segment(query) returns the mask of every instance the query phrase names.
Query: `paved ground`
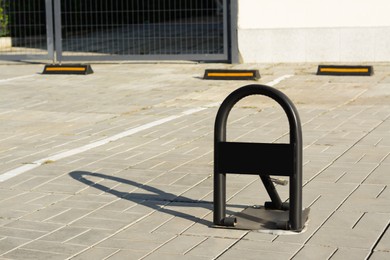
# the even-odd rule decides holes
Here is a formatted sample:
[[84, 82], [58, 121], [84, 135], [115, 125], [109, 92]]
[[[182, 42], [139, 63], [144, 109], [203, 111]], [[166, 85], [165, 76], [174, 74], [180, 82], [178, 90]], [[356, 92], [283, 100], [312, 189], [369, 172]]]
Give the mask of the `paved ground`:
[[[93, 65], [95, 73], [87, 76], [57, 75], [41, 75], [42, 65], [20, 64], [0, 64], [0, 259], [238, 259], [390, 259], [390, 155], [390, 64], [374, 64], [375, 75], [371, 77], [343, 77], [315, 76], [316, 64], [241, 65], [177, 63], [160, 64], [107, 64]], [[212, 205], [213, 125], [218, 105], [230, 92], [251, 82], [229, 81], [207, 81], [201, 79], [205, 68], [258, 68], [263, 76], [258, 83], [268, 83], [285, 92], [294, 102], [299, 110], [304, 132], [304, 206], [312, 208], [306, 232], [295, 235], [275, 235], [253, 232], [211, 228]], [[228, 140], [264, 142], [285, 142], [288, 135], [287, 121], [280, 108], [265, 97], [248, 97], [239, 102], [229, 117]], [[230, 212], [237, 212], [249, 205], [262, 205], [267, 196], [261, 182], [254, 176], [228, 175], [228, 203]], [[288, 188], [277, 187], [284, 200], [288, 199]]]

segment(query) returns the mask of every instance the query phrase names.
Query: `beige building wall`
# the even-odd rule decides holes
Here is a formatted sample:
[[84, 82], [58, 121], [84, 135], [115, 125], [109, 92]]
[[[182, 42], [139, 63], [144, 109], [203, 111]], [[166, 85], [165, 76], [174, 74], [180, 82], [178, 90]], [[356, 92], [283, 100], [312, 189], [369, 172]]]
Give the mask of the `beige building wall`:
[[271, 1], [259, 0], [243, 0], [238, 2], [238, 46], [243, 62], [353, 62], [390, 61], [390, 0], [329, 0], [325, 1], [315, 0], [275, 0]]

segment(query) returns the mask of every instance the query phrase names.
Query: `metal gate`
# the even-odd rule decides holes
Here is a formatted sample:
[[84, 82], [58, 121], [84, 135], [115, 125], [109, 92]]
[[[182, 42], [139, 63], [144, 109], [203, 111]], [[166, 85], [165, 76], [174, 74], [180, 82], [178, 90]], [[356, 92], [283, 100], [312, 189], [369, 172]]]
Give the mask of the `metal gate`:
[[228, 61], [228, 0], [0, 0], [0, 59], [51, 59], [55, 61], [75, 61], [138, 60], [209, 60]]
[[54, 45], [52, 15], [52, 0], [0, 0], [0, 59], [7, 60], [18, 60], [53, 59], [54, 55]]

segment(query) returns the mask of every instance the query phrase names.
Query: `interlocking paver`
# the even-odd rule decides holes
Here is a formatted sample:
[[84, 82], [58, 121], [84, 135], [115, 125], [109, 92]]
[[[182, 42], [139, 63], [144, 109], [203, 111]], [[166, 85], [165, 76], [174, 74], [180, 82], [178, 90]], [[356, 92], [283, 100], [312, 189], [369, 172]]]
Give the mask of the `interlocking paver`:
[[105, 259], [111, 256], [115, 255], [115, 253], [117, 253], [121, 250], [116, 249], [100, 248], [94, 247], [84, 252], [73, 258], [71, 258], [77, 260], [88, 259]]
[[206, 257], [198, 256], [199, 255], [194, 256], [186, 254], [186, 255], [179, 254], [175, 254], [161, 253], [158, 251], [157, 251], [149, 255], [142, 259], [149, 260], [165, 260], [174, 259], [193, 260], [203, 260], [210, 259], [210, 257]]
[[89, 231], [90, 229], [83, 227], [72, 227], [66, 226], [40, 239], [46, 241], [61, 242], [65, 242]]
[[54, 253], [52, 252], [48, 252], [32, 250], [22, 249], [17, 249], [3, 255], [7, 259], [29, 260], [38, 259], [58, 260], [68, 258], [70, 255]]
[[48, 232], [46, 231], [29, 230], [21, 229], [10, 228], [4, 227], [0, 227], [0, 232], [2, 236], [6, 237], [17, 238], [25, 239], [29, 239], [31, 240], [36, 239], [44, 235], [48, 234]]
[[332, 256], [331, 259], [334, 260], [344, 260], [342, 259], [348, 260], [352, 260], [356, 259], [357, 260], [359, 259], [364, 260], [362, 259], [367, 259], [370, 254], [370, 252], [369, 250], [365, 250], [354, 248], [347, 248], [339, 247]]
[[243, 249], [238, 249], [233, 247], [233, 248], [229, 250], [219, 258], [217, 259], [226, 260], [242, 259], [245, 255], [245, 259], [251, 260], [264, 259], [270, 259], [281, 260], [288, 259], [292, 258], [290, 253], [280, 252], [262, 251], [258, 251]]
[[300, 259], [304, 260], [313, 259], [330, 259], [332, 256], [332, 260], [333, 258], [334, 253], [338, 250], [334, 247], [325, 246], [309, 245], [305, 245], [294, 257], [294, 259]]
[[26, 245], [21, 247], [21, 249], [32, 250], [50, 252], [61, 254], [70, 255], [72, 255], [86, 248], [87, 247], [83, 246], [72, 244], [48, 241], [36, 241], [29, 243]]
[[73, 238], [67, 240], [66, 242], [69, 244], [82, 245], [88, 248], [92, 246], [101, 241], [105, 240], [107, 237], [112, 235], [112, 231], [99, 229], [89, 229], [89, 230], [78, 235]]
[[225, 251], [231, 247], [235, 242], [235, 239], [220, 238], [216, 238], [210, 237], [205, 240], [192, 249], [187, 253], [190, 256], [197, 256], [204, 257], [215, 258], [220, 255]]
[[323, 227], [309, 240], [308, 244], [325, 246], [355, 248], [366, 249], [371, 250], [377, 241], [379, 232], [375, 230], [362, 230], [343, 228], [344, 229], [339, 228]]
[[378, 244], [375, 248], [375, 250], [380, 251], [386, 252], [390, 252], [390, 236], [389, 232], [387, 232], [381, 237]]
[[3, 254], [13, 249], [31, 241], [32, 240], [19, 238], [9, 237], [2, 237], [0, 240], [0, 253]]
[[107, 258], [108, 259], [112, 260], [131, 259], [140, 259], [147, 255], [148, 255], [149, 252], [148, 251], [124, 250], [120, 250], [118, 251]]
[[184, 255], [203, 242], [208, 238], [193, 236], [177, 236], [164, 245], [154, 252], [154, 254], [158, 255], [162, 253], [163, 254], [169, 254]]
[[389, 258], [390, 254], [389, 252], [377, 251], [376, 251], [371, 255], [370, 259], [374, 260], [378, 260], [387, 259]]
[[[0, 174], [51, 156], [96, 143], [108, 137], [197, 108], [202, 110], [141, 131], [83, 152], [77, 152], [59, 160], [47, 160], [42, 165], [0, 183], [0, 259], [214, 259], [366, 259], [389, 259], [388, 236], [390, 191], [388, 174], [390, 138], [390, 72], [387, 64], [375, 63], [375, 75], [371, 77], [345, 77], [315, 76], [316, 64], [171, 64], [93, 64], [95, 73], [87, 76], [61, 75], [40, 75], [41, 65], [0, 65], [0, 79], [30, 75], [32, 77], [0, 82]], [[218, 105], [229, 93], [241, 86], [254, 83], [245, 81], [207, 81], [201, 79], [205, 69], [212, 67], [237, 69], [257, 67], [263, 76], [257, 83], [264, 84], [287, 74], [294, 75], [274, 86], [288, 95], [298, 108], [303, 126], [304, 164], [303, 205], [311, 207], [310, 220], [304, 233], [293, 235], [273, 235], [250, 231], [212, 228], [213, 172], [213, 127]], [[265, 97], [249, 97], [240, 101], [231, 112], [228, 123], [228, 140], [255, 142], [288, 142], [288, 125], [282, 109]], [[262, 204], [268, 197], [257, 176], [229, 175], [227, 184], [228, 214], [239, 211], [247, 206]], [[288, 187], [277, 187], [283, 200], [289, 199]]]

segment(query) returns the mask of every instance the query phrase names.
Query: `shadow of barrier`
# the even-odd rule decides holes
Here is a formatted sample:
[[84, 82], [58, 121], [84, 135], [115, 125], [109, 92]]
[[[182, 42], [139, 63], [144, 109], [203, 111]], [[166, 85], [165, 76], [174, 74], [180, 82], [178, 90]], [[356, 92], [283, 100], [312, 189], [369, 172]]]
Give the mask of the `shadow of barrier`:
[[[219, 109], [215, 120], [214, 137], [214, 225], [218, 226], [241, 229], [277, 229], [302, 232], [309, 213], [309, 209], [302, 210], [302, 133], [300, 120], [297, 110], [291, 100], [284, 94], [278, 90], [264, 85], [253, 84], [242, 87], [233, 92], [224, 100]], [[250, 95], [263, 95], [275, 100], [283, 109], [287, 116], [289, 123], [289, 135], [290, 143], [260, 143], [226, 142], [226, 129], [227, 121], [230, 111], [238, 101]], [[272, 202], [266, 202], [263, 207], [250, 207], [233, 216], [226, 217], [226, 177], [228, 173], [237, 174], [246, 174], [259, 175]], [[272, 175], [289, 177], [289, 202], [282, 202], [273, 183], [284, 184], [283, 181], [271, 178]]]
[[[151, 186], [115, 176], [112, 176], [99, 173], [95, 173], [84, 171], [74, 171], [69, 173], [69, 176], [78, 181], [108, 194], [110, 194], [122, 199], [130, 201], [149, 208], [153, 210], [165, 213], [177, 217], [193, 221], [205, 225], [210, 226], [213, 224], [204, 218], [204, 216], [199, 217], [180, 211], [180, 208], [187, 208], [191, 207], [198, 208], [203, 208], [207, 210], [204, 214], [209, 215], [212, 211], [212, 202], [203, 200], [195, 200], [184, 196], [173, 194]], [[138, 188], [147, 193], [139, 192], [125, 192], [116, 190], [108, 187], [100, 183], [88, 179], [88, 177], [92, 178], [100, 178], [104, 180], [108, 180]], [[243, 207], [238, 205], [230, 205], [234, 207]], [[172, 206], [179, 210], [171, 210]]]

